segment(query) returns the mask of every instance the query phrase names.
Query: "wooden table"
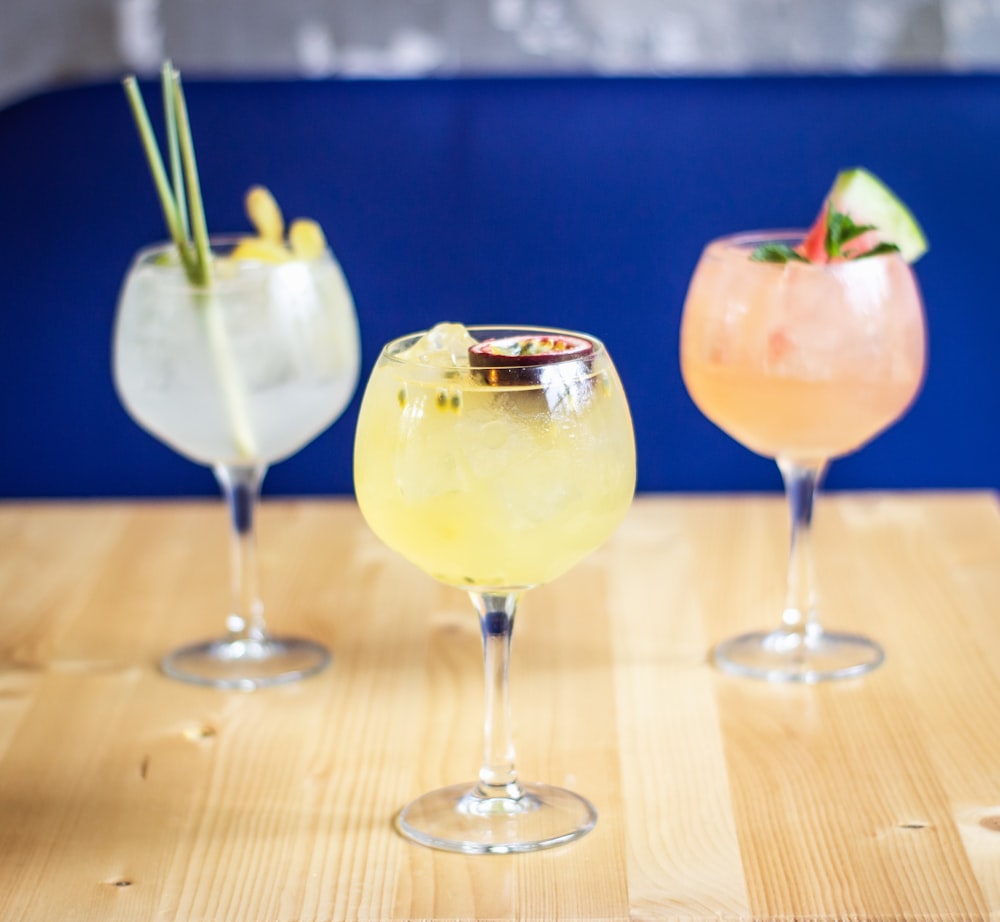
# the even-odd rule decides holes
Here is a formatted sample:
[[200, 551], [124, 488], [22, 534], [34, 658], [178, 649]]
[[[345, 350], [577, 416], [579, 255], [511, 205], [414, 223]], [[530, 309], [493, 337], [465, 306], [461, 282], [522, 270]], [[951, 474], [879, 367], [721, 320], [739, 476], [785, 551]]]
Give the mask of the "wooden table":
[[736, 631], [774, 625], [783, 594], [785, 511], [778, 497], [643, 497], [609, 545], [555, 584], [528, 593], [519, 616], [511, 675], [521, 776], [570, 785], [596, 803], [601, 817], [594, 832], [575, 844], [534, 855], [467, 857], [425, 849], [399, 838], [390, 822], [403, 801], [432, 786], [473, 777], [480, 757], [481, 663], [476, 619], [461, 593], [436, 584], [380, 545], [349, 501], [265, 501], [260, 520], [262, 578], [272, 627], [321, 639], [336, 651], [330, 671], [294, 686], [242, 694], [188, 686], [161, 677], [154, 664], [163, 650], [220, 629], [226, 600], [227, 526], [220, 503], [0, 503], [0, 920], [201, 920], [245, 922], [351, 919], [879, 919], [1000, 919], [1000, 514], [993, 494], [824, 495], [815, 518], [818, 567], [827, 624], [870, 632], [888, 649], [886, 664], [868, 678], [813, 687], [777, 686], [720, 675], [705, 663], [709, 644]]

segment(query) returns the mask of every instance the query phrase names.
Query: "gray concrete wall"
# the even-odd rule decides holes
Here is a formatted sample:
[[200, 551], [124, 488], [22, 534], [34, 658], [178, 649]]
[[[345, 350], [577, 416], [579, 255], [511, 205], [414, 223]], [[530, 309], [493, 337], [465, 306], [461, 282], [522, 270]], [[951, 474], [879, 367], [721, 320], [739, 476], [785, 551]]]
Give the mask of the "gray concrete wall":
[[116, 77], [127, 71], [152, 72], [167, 55], [188, 75], [381, 75], [555, 73], [649, 74], [922, 70], [995, 70], [1000, 62], [1000, 0], [695, 0], [0, 0], [0, 105], [47, 86], [73, 81]]

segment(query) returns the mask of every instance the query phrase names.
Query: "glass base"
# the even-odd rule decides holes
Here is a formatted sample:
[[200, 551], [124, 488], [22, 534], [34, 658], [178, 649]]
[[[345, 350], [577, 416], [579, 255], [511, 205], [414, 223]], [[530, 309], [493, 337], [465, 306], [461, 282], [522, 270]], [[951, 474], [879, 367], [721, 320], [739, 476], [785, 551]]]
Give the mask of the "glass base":
[[712, 659], [717, 667], [730, 674], [776, 682], [818, 683], [822, 681], [857, 677], [872, 671], [884, 661], [884, 651], [876, 642], [858, 635], [820, 631], [805, 634], [780, 630], [750, 633], [721, 642], [713, 650]]
[[487, 797], [478, 793], [475, 783], [446, 787], [423, 795], [404, 807], [396, 819], [397, 830], [406, 837], [426, 846], [469, 854], [505, 854], [535, 851], [568, 843], [582, 837], [594, 827], [597, 819], [596, 810], [587, 800], [565, 789], [542, 784], [521, 784], [519, 797]]
[[248, 690], [293, 682], [315, 674], [326, 668], [332, 659], [325, 647], [309, 640], [282, 638], [268, 638], [263, 640], [218, 640], [183, 647], [166, 655], [160, 662], [161, 670], [170, 677], [181, 681], [224, 689]]

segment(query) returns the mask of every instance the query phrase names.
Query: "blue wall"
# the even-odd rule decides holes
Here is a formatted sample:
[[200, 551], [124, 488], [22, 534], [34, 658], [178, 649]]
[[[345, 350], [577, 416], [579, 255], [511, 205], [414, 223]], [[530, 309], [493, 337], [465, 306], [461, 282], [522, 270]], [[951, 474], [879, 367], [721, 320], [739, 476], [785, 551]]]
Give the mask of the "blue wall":
[[[1000, 370], [1000, 260], [990, 222], [1000, 208], [1000, 76], [933, 76], [619, 79], [579, 78], [383, 81], [190, 82], [186, 86], [211, 230], [243, 229], [242, 195], [253, 182], [269, 185], [288, 216], [312, 216], [322, 223], [351, 283], [362, 324], [364, 376], [386, 339], [439, 321], [536, 323], [589, 330], [606, 340], [628, 391], [636, 424], [641, 491], [778, 489], [776, 466], [740, 447], [704, 420], [686, 396], [678, 370], [678, 326], [688, 278], [705, 240], [728, 231], [809, 223], [838, 168], [863, 163], [890, 183], [920, 217], [933, 249], [916, 267], [926, 298], [931, 360], [923, 393], [905, 420], [854, 456], [835, 462], [826, 482], [829, 488], [996, 487], [1000, 482]], [[47, 92], [0, 113], [0, 497], [216, 494], [211, 474], [176, 456], [138, 428], [119, 405], [111, 383], [109, 348], [117, 287], [135, 249], [164, 235], [160, 213], [122, 90], [116, 83]], [[343, 418], [313, 444], [269, 472], [265, 493], [348, 493], [358, 394]], [[157, 84], [146, 91], [157, 124]]]

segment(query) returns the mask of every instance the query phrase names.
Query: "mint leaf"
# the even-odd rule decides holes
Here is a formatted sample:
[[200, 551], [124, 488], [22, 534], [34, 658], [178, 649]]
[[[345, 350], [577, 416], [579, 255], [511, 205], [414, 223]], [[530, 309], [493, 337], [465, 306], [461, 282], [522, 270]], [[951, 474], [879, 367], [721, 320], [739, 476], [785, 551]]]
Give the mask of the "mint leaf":
[[856, 225], [848, 216], [844, 215], [844, 222], [842, 226], [839, 243], [842, 245], [870, 231], [876, 230], [875, 225]]
[[[848, 259], [857, 259], [865, 257], [900, 252], [900, 248], [895, 243], [883, 242], [878, 243], [870, 249], [859, 253], [844, 253], [844, 246], [870, 232], [879, 230], [875, 224], [858, 224], [847, 214], [836, 210], [832, 204], [828, 204], [824, 248], [828, 260], [819, 259], [820, 264], [826, 261], [833, 262]], [[750, 257], [751, 261], [783, 264], [792, 261], [810, 263], [811, 260], [795, 249], [783, 243], [772, 242], [760, 245], [751, 252]]]
[[785, 244], [775, 243], [766, 243], [755, 248], [749, 257], [752, 261], [784, 264], [790, 261], [809, 262], [806, 258], [792, 248]]
[[900, 253], [900, 248], [896, 244], [885, 242], [881, 242], [871, 249], [856, 255], [853, 259], [861, 259], [866, 257], [891, 253]]
[[868, 232], [876, 229], [874, 225], [858, 225], [845, 213], [837, 212], [831, 204], [829, 208], [825, 246], [826, 253], [831, 259], [841, 256], [844, 245]]

